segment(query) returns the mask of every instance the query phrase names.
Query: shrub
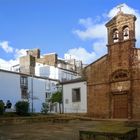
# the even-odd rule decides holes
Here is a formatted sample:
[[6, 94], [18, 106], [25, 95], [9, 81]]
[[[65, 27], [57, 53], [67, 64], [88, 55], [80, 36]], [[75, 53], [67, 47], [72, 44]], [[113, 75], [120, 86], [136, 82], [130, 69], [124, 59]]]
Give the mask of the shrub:
[[16, 109], [16, 113], [19, 115], [25, 116], [29, 114], [29, 103], [26, 101], [18, 101], [15, 105]]
[[4, 111], [4, 105], [3, 101], [0, 101], [0, 115], [3, 115]]
[[46, 114], [48, 113], [49, 107], [48, 103], [47, 102], [43, 102], [45, 103], [42, 103], [41, 113]]

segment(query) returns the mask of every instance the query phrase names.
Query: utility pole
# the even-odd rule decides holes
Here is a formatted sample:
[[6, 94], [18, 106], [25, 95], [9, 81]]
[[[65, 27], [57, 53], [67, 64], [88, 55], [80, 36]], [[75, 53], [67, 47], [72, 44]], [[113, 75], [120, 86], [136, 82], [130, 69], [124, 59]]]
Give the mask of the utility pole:
[[33, 75], [32, 73], [31, 82], [31, 108], [32, 114], [34, 112], [33, 107], [34, 107], [33, 104]]

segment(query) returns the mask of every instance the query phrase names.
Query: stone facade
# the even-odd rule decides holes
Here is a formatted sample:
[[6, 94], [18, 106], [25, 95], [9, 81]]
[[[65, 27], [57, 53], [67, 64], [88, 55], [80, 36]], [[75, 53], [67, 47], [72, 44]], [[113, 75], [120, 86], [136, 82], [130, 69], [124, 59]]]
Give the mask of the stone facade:
[[24, 56], [20, 58], [20, 71], [21, 73], [30, 74], [34, 74], [35, 72], [35, 57], [34, 57], [31, 55], [26, 55], [28, 56]]
[[21, 73], [30, 74], [35, 75], [35, 69], [36, 63], [39, 63], [44, 65], [45, 67], [45, 65], [52, 66], [64, 69], [64, 70], [73, 72], [74, 73], [78, 73], [80, 76], [83, 66], [82, 61], [73, 59], [62, 59], [58, 58], [57, 54], [56, 53], [52, 53], [44, 55], [45, 56], [40, 56], [40, 50], [38, 49], [32, 49], [34, 50], [29, 50], [27, 51], [27, 55], [22, 57], [20, 57], [20, 61], [19, 68]]
[[123, 12], [119, 12], [116, 16], [109, 21], [106, 25], [108, 33], [108, 43], [107, 45], [108, 51], [107, 55], [104, 56], [99, 59], [86, 67], [84, 71], [85, 78], [87, 79], [87, 88], [88, 92], [87, 94], [88, 110], [88, 114], [96, 118], [127, 118], [131, 119], [132, 118], [136, 119], [140, 118], [140, 50], [134, 47], [136, 42], [135, 35], [135, 26], [136, 16], [128, 14], [124, 14]]
[[47, 65], [56, 66], [57, 64], [57, 58], [58, 60], [57, 54], [53, 53], [52, 54], [48, 54], [46, 55], [42, 58], [37, 59], [37, 62], [42, 63], [45, 65]]

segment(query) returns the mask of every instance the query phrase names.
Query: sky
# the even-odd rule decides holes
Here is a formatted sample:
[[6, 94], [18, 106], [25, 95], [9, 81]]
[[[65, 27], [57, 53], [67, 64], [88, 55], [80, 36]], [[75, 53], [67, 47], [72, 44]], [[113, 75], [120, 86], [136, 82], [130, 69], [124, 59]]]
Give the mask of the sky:
[[126, 13], [133, 14], [137, 16], [136, 27], [136, 31], [137, 47], [140, 47], [140, 7], [139, 0], [97, 0], [99, 1], [91, 0], [0, 0], [0, 68], [5, 68], [9, 67], [18, 63], [18, 58], [21, 56], [26, 55], [26, 50], [37, 48], [41, 49], [41, 55], [49, 53], [57, 53], [60, 58], [74, 58], [80, 60], [82, 60], [84, 64], [89, 64], [97, 59], [107, 53], [106, 47], [107, 41], [107, 33], [105, 25], [108, 21], [116, 15], [118, 11], [117, 7], [119, 4], [123, 4], [122, 12]]

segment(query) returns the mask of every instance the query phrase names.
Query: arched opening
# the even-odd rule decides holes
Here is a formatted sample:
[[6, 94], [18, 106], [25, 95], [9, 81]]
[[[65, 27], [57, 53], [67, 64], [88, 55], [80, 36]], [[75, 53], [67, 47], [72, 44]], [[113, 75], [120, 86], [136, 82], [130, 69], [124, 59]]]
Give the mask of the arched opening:
[[114, 29], [113, 32], [113, 41], [114, 43], [119, 41], [119, 31], [116, 29]]
[[124, 26], [123, 29], [123, 40], [125, 40], [129, 39], [129, 27], [128, 26]]

